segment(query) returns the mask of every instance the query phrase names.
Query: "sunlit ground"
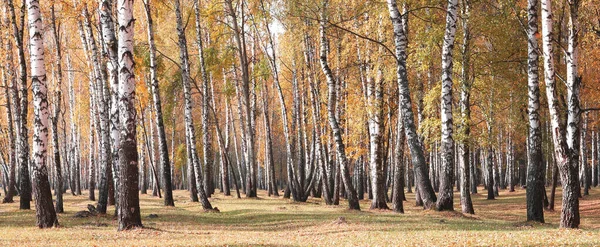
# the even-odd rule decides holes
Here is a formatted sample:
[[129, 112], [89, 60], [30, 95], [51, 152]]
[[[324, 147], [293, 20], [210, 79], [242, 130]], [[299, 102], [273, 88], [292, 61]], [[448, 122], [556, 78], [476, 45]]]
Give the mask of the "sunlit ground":
[[[582, 224], [580, 230], [558, 230], [560, 207], [560, 189], [557, 194], [556, 212], [545, 212], [546, 224], [531, 224], [525, 222], [525, 193], [522, 188], [513, 193], [502, 191], [498, 200], [488, 201], [483, 194], [473, 196], [476, 215], [464, 216], [458, 213], [426, 211], [414, 206], [414, 194], [407, 194], [408, 200], [405, 205], [406, 214], [397, 214], [390, 211], [368, 210], [369, 200], [361, 201], [362, 212], [346, 211], [346, 202], [342, 201], [340, 206], [326, 206], [321, 199], [312, 199], [305, 203], [295, 203], [287, 199], [267, 197], [264, 192], [259, 192], [259, 199], [236, 199], [218, 194], [211, 199], [211, 203], [220, 209], [221, 213], [205, 213], [198, 203], [189, 202], [187, 191], [175, 191], [176, 207], [164, 207], [162, 199], [146, 195], [140, 195], [143, 224], [145, 228], [117, 233], [117, 223], [112, 216], [85, 218], [73, 218], [74, 213], [85, 209], [89, 202], [86, 195], [74, 197], [69, 193], [65, 194], [65, 213], [59, 215], [60, 228], [41, 230], [35, 226], [35, 214], [33, 210], [22, 211], [18, 209], [18, 196], [13, 204], [0, 204], [0, 246], [162, 246], [223, 245], [328, 246], [423, 246], [472, 245], [483, 246], [496, 245], [529, 246], [534, 245], [545, 246], [560, 245], [587, 246], [600, 245], [600, 194], [596, 188], [581, 201]], [[455, 209], [460, 210], [458, 203], [459, 193], [455, 192]], [[157, 214], [159, 218], [148, 218], [148, 214]], [[340, 221], [338, 217], [344, 217], [346, 222]], [[114, 208], [110, 206], [109, 211], [114, 213]]]

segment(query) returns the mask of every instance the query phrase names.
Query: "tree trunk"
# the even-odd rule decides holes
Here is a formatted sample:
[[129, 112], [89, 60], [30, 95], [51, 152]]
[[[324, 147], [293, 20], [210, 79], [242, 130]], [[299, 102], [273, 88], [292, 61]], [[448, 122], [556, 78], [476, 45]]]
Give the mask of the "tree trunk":
[[187, 48], [187, 44], [180, 6], [180, 0], [175, 0], [175, 4], [177, 20], [177, 30], [179, 42], [182, 76], [182, 81], [184, 90], [185, 104], [186, 135], [188, 138], [188, 150], [191, 156], [191, 160], [195, 171], [194, 172], [198, 197], [202, 205], [205, 210], [211, 210], [212, 206], [208, 200], [204, 189], [203, 178], [201, 172], [201, 165], [197, 155], [195, 131], [195, 127], [193, 122], [192, 109], [192, 105], [193, 105], [191, 93], [189, 64]]
[[111, 172], [113, 176], [113, 185], [118, 191], [119, 169], [118, 151], [120, 148], [120, 131], [118, 97], [118, 90], [119, 82], [117, 41], [115, 35], [115, 25], [112, 16], [112, 10], [113, 4], [112, 0], [100, 0], [99, 9], [100, 24], [99, 35], [101, 35], [105, 49], [103, 53], [107, 55], [107, 60], [106, 64], [102, 64], [102, 70], [107, 69], [109, 75], [103, 73], [110, 86], [110, 92], [107, 87], [107, 83], [103, 84], [104, 96], [104, 101], [109, 104], [104, 105], [105, 110], [109, 121], [106, 132], [110, 140], [109, 148], [110, 150], [109, 163]]
[[[219, 145], [220, 161], [221, 182], [222, 186], [221, 191], [227, 196], [231, 195], [229, 181], [229, 177], [230, 161], [228, 156], [229, 152], [228, 147], [228, 134], [225, 139], [223, 138], [218, 119], [216, 112], [213, 106], [215, 106], [214, 87], [211, 79], [211, 92], [212, 106], [209, 106], [210, 110], [212, 111], [215, 122], [218, 145]], [[225, 132], [229, 131], [228, 130], [228, 119], [226, 114], [225, 128]], [[227, 113], [229, 106], [227, 102], [225, 112]], [[238, 191], [238, 199], [239, 197], [239, 189]], [[237, 188], [237, 182], [236, 184], [236, 190]]]
[[134, 105], [135, 95], [134, 58], [133, 41], [134, 43], [133, 20], [133, 0], [125, 0], [117, 2], [119, 33], [118, 34], [119, 72], [118, 106], [120, 130], [119, 159], [119, 183], [117, 187], [118, 193], [118, 203], [117, 205], [119, 230], [125, 230], [142, 226], [140, 212], [138, 188], [138, 160], [136, 128], [136, 114]]
[[398, 85], [399, 89], [399, 104], [402, 110], [402, 120], [404, 125], [407, 141], [410, 151], [416, 179], [416, 184], [419, 188], [419, 195], [422, 199], [424, 208], [429, 209], [433, 207], [436, 201], [436, 197], [430, 180], [427, 176], [427, 170], [425, 158], [423, 152], [423, 148], [420, 142], [416, 129], [410, 96], [406, 66], [406, 50], [403, 48], [406, 47], [406, 35], [402, 26], [402, 19], [395, 0], [387, 0], [387, 3], [394, 30], [394, 39], [396, 51]]
[[591, 174], [590, 182], [590, 186], [594, 186], [594, 188], [597, 184], [596, 167], [595, 165], [596, 161], [596, 134], [595, 129], [592, 129], [591, 136], [591, 160], [590, 169], [591, 167], [590, 176]]
[[444, 40], [442, 48], [442, 79], [441, 102], [441, 151], [440, 149], [441, 159], [440, 184], [437, 205], [437, 210], [454, 210], [453, 205], [454, 147], [453, 132], [453, 118], [452, 114], [453, 84], [452, 78], [453, 64], [453, 51], [456, 30], [456, 26], [458, 2], [457, 0], [449, 0], [447, 8], [446, 25]]
[[469, 23], [470, 13], [470, 0], [465, 0], [461, 9], [462, 17], [463, 36], [462, 53], [463, 62], [461, 69], [461, 96], [460, 100], [461, 116], [461, 120], [459, 126], [459, 130], [463, 139], [459, 140], [459, 162], [460, 172], [459, 176], [460, 186], [460, 194], [461, 208], [463, 213], [474, 214], [473, 204], [471, 199], [470, 192], [471, 187], [470, 184], [471, 180], [470, 171], [471, 168], [470, 163], [471, 141], [470, 136], [471, 128], [470, 130], [471, 121], [470, 98], [472, 84], [470, 72], [471, 68], [471, 52], [470, 48], [471, 40], [471, 36]]
[[[567, 85], [569, 96], [569, 116], [568, 123], [570, 130], [567, 135], [568, 141], [565, 142], [564, 135], [565, 131], [560, 125], [560, 116], [558, 106], [558, 102], [554, 77], [555, 77], [552, 38], [553, 40], [553, 28], [551, 0], [542, 0], [542, 35], [544, 59], [544, 66], [546, 89], [546, 93], [548, 100], [549, 113], [551, 120], [555, 158], [562, 181], [563, 195], [560, 225], [561, 228], [578, 228], [580, 222], [579, 207], [579, 181], [577, 172], [578, 152], [574, 147], [576, 143], [575, 139], [578, 135], [578, 118], [579, 110], [577, 102], [579, 97], [578, 90], [579, 79], [575, 78], [568, 78]], [[569, 43], [569, 51], [575, 51], [576, 37], [575, 32], [571, 35]], [[570, 29], [575, 27], [570, 25]], [[571, 19], [568, 21], [573, 24]]]
[[322, 8], [320, 26], [320, 37], [321, 41], [320, 60], [322, 69], [327, 79], [328, 91], [328, 109], [329, 121], [335, 142], [337, 154], [338, 162], [340, 165], [339, 173], [344, 184], [348, 197], [349, 209], [360, 210], [360, 207], [356, 192], [353, 185], [351, 184], [351, 180], [348, 168], [348, 163], [345, 151], [345, 147], [342, 138], [341, 132], [335, 114], [335, 109], [334, 102], [336, 94], [335, 92], [336, 85], [336, 81], [335, 81], [327, 60], [327, 50], [326, 43], [327, 45], [326, 32], [326, 15], [327, 1], [324, 1]]
[[55, 186], [56, 202], [55, 208], [57, 213], [64, 213], [62, 191], [63, 181], [61, 165], [60, 151], [58, 137], [58, 119], [60, 116], [60, 108], [62, 97], [60, 89], [62, 84], [62, 58], [60, 38], [58, 33], [60, 33], [56, 25], [55, 7], [53, 2], [51, 8], [51, 18], [52, 32], [56, 48], [56, 73], [55, 98], [53, 104], [54, 111], [52, 118], [52, 140], [54, 164], [56, 169], [56, 182]]
[[544, 185], [542, 155], [542, 144], [539, 108], [540, 108], [539, 95], [538, 66], [539, 63], [537, 37], [538, 33], [537, 14], [538, 0], [528, 0], [528, 28], [527, 32], [528, 40], [528, 113], [529, 120], [528, 151], [527, 185], [526, 189], [527, 205], [527, 220], [530, 221], [544, 222], [543, 205]]
[[29, 36], [31, 76], [32, 80], [34, 111], [34, 123], [33, 144], [35, 186], [32, 187], [34, 188], [37, 223], [38, 228], [46, 228], [58, 226], [58, 221], [52, 201], [51, 187], [48, 178], [47, 158], [48, 132], [48, 121], [49, 115], [46, 80], [46, 73], [44, 61], [43, 28], [40, 5], [39, 1], [35, 0], [27, 0]]
[[158, 134], [159, 153], [162, 170], [162, 175], [164, 198], [164, 206], [174, 206], [174, 201], [172, 192], [171, 167], [169, 157], [162, 110], [162, 106], [159, 85], [157, 77], [156, 48], [154, 40], [153, 20], [151, 14], [150, 0], [146, 0], [146, 2], [144, 3], [147, 21], [150, 62], [150, 76], [154, 107], [156, 115], [156, 123]]
[[405, 140], [404, 127], [402, 123], [402, 116], [399, 108], [398, 117], [397, 128], [395, 161], [394, 163], [392, 199], [392, 207], [395, 212], [404, 213], [403, 203], [404, 197], [404, 185], [403, 181], [404, 177], [404, 170], [402, 166], [404, 165], [404, 146]]
[[[487, 179], [487, 183], [486, 185], [488, 193], [487, 194], [487, 200], [493, 200], [495, 199], [494, 186], [493, 163], [493, 150], [490, 146], [487, 150], [486, 159]], [[491, 134], [491, 130], [487, 130], [490, 132]]]
[[226, 14], [231, 18], [231, 22], [238, 53], [240, 66], [242, 71], [241, 90], [242, 97], [241, 98], [244, 108], [244, 112], [242, 120], [243, 125], [242, 130], [245, 134], [246, 141], [245, 143], [246, 149], [245, 151], [246, 163], [249, 169], [246, 174], [246, 197], [257, 197], [256, 185], [257, 175], [256, 171], [258, 169], [255, 161], [254, 144], [254, 140], [251, 99], [250, 96], [250, 76], [248, 58], [246, 48], [245, 31], [239, 27], [238, 21], [245, 22], [244, 7], [241, 8], [242, 12], [240, 18], [233, 6], [232, 0], [226, 0], [225, 2]]
[[[6, 52], [5, 66], [3, 66], [3, 73], [5, 92], [7, 100], [6, 99], [7, 115], [7, 123], [9, 139], [9, 157], [8, 188], [2, 201], [2, 203], [13, 203], [13, 197], [17, 194], [16, 183], [17, 142], [16, 135], [20, 126], [20, 115], [19, 96], [17, 86], [15, 81], [15, 77], [12, 52]], [[2, 21], [4, 26], [9, 27], [10, 23], [7, 13], [9, 6], [4, 4], [3, 16]], [[7, 32], [5, 44], [6, 51], [12, 51], [13, 47], [10, 37], [10, 32]], [[7, 83], [9, 79], [11, 83]], [[16, 115], [16, 119], [12, 117]]]
[[205, 190], [209, 197], [214, 191], [214, 186], [212, 178], [213, 160], [212, 161], [213, 153], [209, 128], [209, 104], [210, 100], [209, 93], [209, 78], [204, 59], [204, 52], [200, 21], [200, 5], [198, 0], [194, 0], [195, 19], [196, 31], [197, 34], [196, 39], [199, 55], [199, 62], [202, 80], [202, 101], [201, 105], [202, 119], [202, 132], [203, 154], [203, 159], [205, 168], [203, 175]]
[[587, 113], [584, 117], [582, 132], [581, 147], [581, 166], [580, 166], [582, 171], [583, 177], [582, 181], [584, 189], [583, 195], [589, 195], [589, 191], [591, 183], [590, 169], [589, 165], [587, 161], [588, 160], [587, 153], [587, 144], [588, 132], [587, 128], [588, 124], [588, 120]]
[[[19, 124], [18, 128], [19, 158], [19, 185], [20, 189], [19, 193], [20, 197], [20, 209], [30, 209], [30, 203], [32, 199], [31, 192], [32, 188], [29, 170], [29, 154], [28, 131], [27, 127], [28, 105], [27, 64], [24, 51], [23, 38], [23, 24], [21, 31], [18, 27], [13, 0], [7, 0], [5, 2], [10, 13], [10, 18], [13, 34], [13, 36], [18, 52], [20, 90], [20, 106], [17, 108], [21, 110], [17, 120]], [[23, 22], [24, 16], [21, 16], [21, 22]], [[25, 0], [21, 3], [25, 6]]]
[[277, 193], [277, 189], [274, 183], [274, 177], [275, 176], [271, 177], [271, 172], [274, 168], [273, 149], [272, 150], [271, 125], [269, 114], [268, 95], [267, 86], [263, 83], [262, 95], [263, 105], [263, 110], [265, 130], [265, 167], [267, 171], [267, 190], [272, 193]]
[[91, 48], [91, 62], [93, 67], [95, 84], [94, 90], [96, 95], [96, 105], [100, 121], [99, 122], [99, 137], [101, 149], [100, 156], [100, 160], [101, 164], [100, 169], [100, 180], [99, 189], [98, 210], [100, 213], [105, 214], [107, 206], [110, 202], [111, 186], [110, 186], [112, 175], [111, 162], [110, 155], [111, 157], [110, 146], [109, 119], [107, 95], [108, 91], [107, 86], [105, 82], [106, 76], [105, 70], [101, 68], [99, 53], [93, 34], [89, 15], [86, 4], [84, 6], [82, 14], [85, 22], [85, 29], [87, 41], [83, 40], [83, 42]]

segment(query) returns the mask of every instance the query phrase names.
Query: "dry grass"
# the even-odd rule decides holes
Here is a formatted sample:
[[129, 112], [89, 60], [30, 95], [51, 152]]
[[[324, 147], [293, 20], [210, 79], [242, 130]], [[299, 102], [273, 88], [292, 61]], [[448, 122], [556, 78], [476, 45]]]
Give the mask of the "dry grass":
[[[589, 246], [600, 245], [600, 192], [596, 190], [581, 201], [582, 221], [580, 230], [558, 230], [558, 222], [560, 206], [557, 201], [557, 212], [545, 212], [547, 224], [526, 223], [524, 189], [511, 193], [504, 191], [496, 201], [486, 201], [484, 195], [477, 195], [473, 197], [476, 214], [467, 216], [454, 212], [444, 212], [426, 211], [414, 206], [413, 194], [408, 194], [409, 201], [405, 203], [406, 214], [368, 210], [369, 201], [361, 201], [362, 212], [347, 211], [343, 201], [341, 206], [327, 206], [320, 200], [310, 200], [306, 203], [296, 203], [280, 198], [271, 198], [259, 193], [260, 199], [236, 199], [219, 195], [211, 199], [212, 204], [220, 209], [222, 213], [204, 213], [198, 203], [189, 203], [186, 191], [175, 191], [176, 207], [162, 207], [162, 200], [148, 195], [140, 195], [144, 228], [123, 232], [116, 232], [116, 221], [111, 216], [79, 219], [72, 217], [75, 212], [85, 209], [89, 202], [86, 195], [75, 197], [65, 193], [65, 213], [59, 216], [60, 228], [41, 230], [35, 227], [34, 210], [18, 211], [18, 203], [0, 205], [0, 246], [7, 246], [216, 246], [234, 245], [315, 246], [465, 246], [556, 246], [560, 245]], [[158, 218], [150, 219], [146, 217], [150, 214], [158, 214]], [[458, 203], [455, 208], [460, 210]]]

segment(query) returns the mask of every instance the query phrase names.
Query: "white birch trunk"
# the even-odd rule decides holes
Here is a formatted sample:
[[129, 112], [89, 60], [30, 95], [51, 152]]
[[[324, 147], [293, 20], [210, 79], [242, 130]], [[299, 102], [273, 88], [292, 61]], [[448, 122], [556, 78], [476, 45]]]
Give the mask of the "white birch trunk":
[[[567, 136], [568, 142], [563, 139], [565, 132], [560, 125], [560, 116], [556, 89], [553, 44], [553, 20], [551, 0], [542, 0], [542, 34], [544, 61], [544, 75], [546, 86], [546, 92], [552, 129], [555, 159], [561, 176], [563, 192], [560, 227], [565, 228], [578, 228], [580, 222], [579, 207], [579, 181], [577, 171], [577, 159], [578, 153], [573, 154], [568, 143], [574, 144], [574, 139], [577, 133], [576, 129], [572, 129]], [[569, 112], [570, 120], [568, 120], [569, 125], [573, 119], [572, 116], [572, 104], [569, 104]], [[570, 128], [578, 128], [578, 126], [571, 126]]]
[[134, 42], [134, 29], [133, 0], [120, 0], [118, 3], [118, 48], [119, 58], [118, 97], [120, 133], [119, 160], [119, 167], [118, 202], [117, 207], [119, 230], [124, 230], [142, 226], [140, 212], [138, 188], [138, 159], [136, 129], [136, 111], [134, 105], [135, 95], [134, 56], [133, 44]]
[[203, 184], [203, 178], [201, 172], [201, 165], [197, 155], [195, 130], [192, 113], [192, 105], [193, 105], [191, 93], [189, 64], [187, 48], [187, 42], [184, 30], [180, 4], [180, 0], [175, 0], [175, 5], [177, 20], [177, 30], [178, 34], [181, 63], [182, 73], [182, 81], [184, 90], [185, 104], [185, 113], [186, 135], [189, 139], [187, 144], [191, 155], [193, 165], [195, 169], [194, 174], [195, 172], [196, 187], [199, 199], [204, 209], [209, 210], [213, 208], [207, 198]]
[[47, 157], [48, 133], [48, 122], [49, 114], [47, 92], [46, 75], [44, 55], [43, 28], [40, 5], [39, 1], [35, 0], [27, 0], [29, 36], [31, 76], [32, 82], [34, 113], [33, 153], [35, 184], [34, 188], [37, 222], [37, 226], [41, 228], [47, 228], [59, 225], [58, 221], [52, 201], [52, 197], [51, 190], [48, 178]]
[[419, 191], [419, 195], [423, 201], [423, 206], [427, 209], [432, 208], [437, 200], [431, 184], [431, 180], [427, 177], [427, 168], [422, 146], [417, 133], [411, 103], [406, 67], [406, 50], [405, 50], [407, 39], [403, 28], [402, 19], [395, 0], [387, 0], [388, 7], [394, 30], [394, 39], [396, 51], [397, 67], [397, 76], [399, 91], [399, 104], [402, 109], [402, 120], [404, 125], [408, 146], [410, 150], [415, 174], [416, 182]]
[[437, 203], [437, 210], [453, 210], [453, 193], [454, 161], [453, 119], [452, 113], [453, 85], [452, 77], [453, 69], [453, 52], [456, 29], [458, 0], [448, 0], [446, 22], [446, 26], [442, 50], [442, 63], [441, 67], [442, 71], [441, 108], [441, 148], [440, 152], [441, 156], [439, 197]]

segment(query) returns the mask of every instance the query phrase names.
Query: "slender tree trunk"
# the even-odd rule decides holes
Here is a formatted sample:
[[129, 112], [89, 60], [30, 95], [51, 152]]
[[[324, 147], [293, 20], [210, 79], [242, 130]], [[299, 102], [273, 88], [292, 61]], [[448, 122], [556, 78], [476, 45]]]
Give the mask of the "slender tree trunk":
[[[2, 203], [13, 203], [13, 197], [17, 194], [16, 183], [17, 141], [16, 136], [20, 127], [20, 120], [18, 119], [20, 116], [19, 96], [15, 80], [15, 76], [13, 64], [13, 59], [12, 52], [6, 52], [5, 64], [3, 67], [3, 74], [7, 108], [7, 123], [9, 138], [9, 157], [8, 188], [2, 201]], [[8, 9], [9, 7], [6, 3], [3, 7], [3, 13], [2, 24], [9, 28], [10, 22], [8, 18]], [[6, 51], [12, 51], [13, 47], [10, 37], [10, 31], [7, 30], [7, 38], [5, 42]], [[10, 80], [10, 84], [6, 82]], [[17, 116], [14, 119], [13, 116]]]
[[[23, 29], [24, 15], [21, 16], [22, 29], [19, 29], [17, 22], [13, 0], [7, 0], [5, 2], [10, 13], [10, 19], [13, 33], [13, 37], [18, 51], [20, 90], [20, 114], [18, 114], [18, 125], [19, 161], [19, 185], [20, 189], [19, 193], [20, 197], [20, 209], [25, 210], [30, 209], [30, 203], [32, 199], [31, 192], [32, 189], [29, 170], [29, 148], [27, 122], [28, 110], [28, 105], [27, 64], [24, 51], [23, 38]], [[25, 0], [21, 3], [25, 6]]]
[[100, 169], [100, 181], [99, 188], [98, 211], [105, 215], [107, 206], [111, 202], [110, 197], [111, 191], [112, 165], [110, 157], [111, 156], [110, 147], [109, 118], [108, 107], [109, 103], [106, 94], [108, 91], [105, 81], [106, 75], [105, 70], [101, 68], [100, 57], [96, 42], [94, 38], [90, 21], [90, 17], [85, 3], [82, 14], [85, 24], [85, 29], [87, 41], [82, 41], [92, 49], [90, 50], [95, 82], [96, 105], [100, 121], [99, 122], [99, 133], [100, 147], [101, 145], [100, 160], [101, 164]]
[[527, 220], [531, 221], [544, 222], [543, 205], [544, 185], [542, 155], [542, 144], [539, 109], [540, 108], [539, 97], [538, 65], [539, 61], [537, 52], [539, 50], [537, 41], [538, 29], [537, 18], [538, 0], [528, 0], [528, 28], [527, 32], [528, 38], [528, 111], [529, 121], [528, 150], [527, 187], [526, 191], [527, 199]]
[[[493, 163], [493, 150], [490, 146], [487, 150], [486, 159], [487, 179], [486, 188], [487, 186], [487, 200], [493, 200], [495, 199], [494, 186]], [[491, 130], [487, 130], [490, 132], [491, 134]]]
[[551, 193], [549, 201], [548, 209], [552, 211], [554, 210], [556, 191], [556, 186], [557, 188], [559, 174], [558, 167], [555, 161], [554, 163], [553, 161], [552, 178]]
[[[196, 183], [196, 177], [194, 169], [194, 160], [193, 155], [191, 149], [191, 145], [189, 137], [186, 131], [186, 144], [187, 166], [187, 171], [188, 189], [190, 193], [190, 200], [193, 202], [197, 202], [199, 201], [198, 197], [198, 193]], [[187, 131], [187, 123], [186, 125], [186, 129]]]
[[175, 0], [175, 5], [177, 20], [177, 30], [178, 34], [182, 74], [182, 81], [184, 89], [185, 105], [186, 136], [188, 137], [188, 149], [194, 169], [194, 173], [196, 182], [196, 188], [199, 200], [205, 210], [211, 210], [212, 206], [208, 200], [204, 188], [200, 162], [197, 156], [195, 130], [192, 113], [192, 101], [190, 81], [189, 61], [188, 59], [187, 44], [179, 0]]
[[51, 22], [53, 37], [55, 41], [56, 51], [56, 73], [55, 98], [53, 104], [54, 111], [52, 118], [52, 139], [54, 163], [56, 170], [56, 182], [55, 186], [56, 202], [55, 208], [57, 213], [64, 213], [62, 191], [63, 181], [61, 165], [60, 151], [58, 137], [58, 119], [60, 116], [60, 108], [62, 97], [61, 90], [60, 90], [62, 83], [62, 56], [60, 39], [59, 35], [59, 31], [56, 25], [55, 7], [53, 2], [51, 8]]
[[34, 111], [34, 140], [33, 145], [35, 186], [33, 186], [36, 200], [35, 200], [37, 224], [38, 228], [46, 228], [58, 226], [58, 219], [53, 204], [50, 184], [48, 178], [47, 158], [48, 132], [48, 122], [49, 114], [47, 92], [46, 75], [44, 55], [43, 28], [40, 5], [39, 1], [35, 0], [27, 0], [29, 36], [31, 76], [32, 80]]
[[140, 155], [139, 157], [140, 169], [140, 179], [141, 177], [140, 192], [142, 194], [147, 194], [148, 184], [147, 180], [147, 176], [148, 170], [147, 172], [146, 158], [145, 149], [143, 144], [139, 151]]
[[423, 152], [423, 148], [419, 140], [415, 125], [408, 83], [408, 79], [406, 67], [406, 50], [403, 48], [406, 47], [406, 35], [402, 26], [402, 19], [395, 0], [387, 0], [387, 3], [394, 30], [394, 39], [396, 51], [397, 67], [397, 76], [399, 91], [399, 104], [402, 110], [402, 120], [404, 125], [408, 146], [410, 151], [415, 174], [417, 187], [419, 188], [419, 195], [423, 201], [424, 208], [429, 209], [433, 207], [437, 199], [430, 180], [427, 176], [427, 170], [425, 158]]
[[[215, 106], [214, 87], [211, 79], [211, 93], [212, 105], [208, 107], [212, 111], [215, 122], [217, 138], [217, 140], [219, 147], [220, 159], [220, 163], [221, 181], [222, 187], [221, 191], [227, 196], [231, 195], [229, 181], [229, 176], [230, 162], [228, 154], [229, 153], [228, 146], [228, 135], [224, 138], [223, 138], [218, 119], [216, 112], [213, 106]], [[225, 131], [227, 134], [228, 128], [228, 121], [227, 112], [229, 107], [227, 102], [225, 111], [226, 115]], [[238, 191], [238, 199], [239, 197], [239, 189]], [[237, 182], [236, 184], [236, 191], [237, 189]]]
[[386, 176], [384, 175], [383, 138], [383, 94], [383, 77], [381, 69], [377, 71], [377, 78], [373, 78], [369, 75], [370, 71], [371, 65], [367, 65], [366, 71], [367, 75], [366, 86], [367, 112], [367, 116], [369, 140], [369, 162], [371, 182], [371, 186], [373, 197], [370, 209], [388, 209], [386, 202], [386, 189], [385, 184]]
[[274, 164], [272, 143], [271, 132], [271, 124], [269, 116], [268, 94], [267, 87], [263, 82], [262, 96], [263, 104], [263, 110], [265, 130], [265, 168], [269, 171], [267, 174], [267, 189], [272, 193], [276, 193], [276, 187], [273, 181], [275, 176], [271, 177], [270, 171], [274, 169]]
[[98, 42], [102, 44], [102, 53], [107, 55], [106, 64], [101, 64], [103, 80], [107, 80], [110, 87], [110, 91], [106, 83], [103, 84], [102, 89], [104, 93], [104, 99], [105, 105], [102, 105], [106, 113], [108, 124], [106, 127], [105, 135], [108, 135], [109, 144], [108, 169], [112, 175], [112, 184], [109, 184], [109, 204], [111, 204], [111, 196], [115, 195], [110, 191], [112, 186], [114, 191], [118, 191], [119, 169], [118, 151], [120, 148], [120, 131], [118, 97], [118, 66], [117, 41], [115, 35], [115, 25], [112, 16], [112, 9], [113, 5], [112, 0], [100, 0], [99, 9], [100, 24], [99, 35], [103, 38]]
[[404, 157], [404, 146], [405, 140], [404, 127], [402, 121], [402, 116], [399, 108], [398, 116], [397, 129], [396, 146], [396, 150], [394, 166], [393, 179], [393, 188], [392, 207], [395, 212], [404, 213], [403, 203], [404, 197], [404, 185], [403, 187], [404, 169], [402, 169]]
[[144, 4], [146, 12], [147, 23], [150, 60], [150, 74], [151, 86], [153, 97], [154, 108], [156, 115], [156, 123], [158, 134], [159, 153], [162, 170], [162, 176], [164, 196], [164, 206], [174, 206], [174, 201], [172, 191], [173, 189], [171, 177], [171, 170], [168, 150], [163, 117], [162, 111], [162, 107], [159, 84], [157, 78], [156, 49], [154, 38], [153, 21], [152, 19], [150, 5], [150, 0], [146, 0]]
[[461, 118], [459, 130], [463, 139], [459, 141], [459, 159], [458, 157], [460, 172], [459, 176], [460, 186], [459, 190], [460, 194], [461, 208], [463, 213], [474, 214], [473, 204], [471, 199], [470, 192], [471, 187], [470, 184], [470, 163], [471, 141], [470, 137], [471, 113], [470, 109], [471, 79], [470, 71], [471, 69], [471, 50], [470, 52], [471, 36], [469, 23], [470, 15], [470, 0], [463, 0], [461, 9], [463, 33], [462, 55], [463, 61], [461, 71], [461, 96], [460, 100]]
[[205, 168], [203, 175], [205, 190], [209, 197], [214, 191], [214, 186], [212, 178], [213, 160], [212, 161], [213, 154], [209, 126], [209, 104], [210, 100], [209, 96], [209, 78], [204, 59], [204, 51], [202, 37], [202, 28], [200, 24], [200, 8], [199, 0], [194, 0], [195, 19], [196, 31], [196, 39], [199, 55], [199, 62], [202, 79], [202, 101], [201, 106], [202, 110], [202, 132], [203, 154], [203, 159]]
[[589, 191], [591, 183], [590, 169], [589, 165], [587, 161], [588, 160], [587, 153], [587, 144], [588, 132], [587, 128], [588, 124], [588, 120], [587, 113], [584, 117], [582, 132], [581, 149], [581, 168], [583, 176], [582, 182], [583, 184], [584, 190], [583, 195], [589, 195]]
[[256, 191], [257, 167], [255, 159], [254, 146], [253, 120], [250, 92], [250, 76], [248, 58], [246, 48], [245, 31], [239, 27], [238, 21], [242, 20], [242, 26], [245, 20], [243, 5], [241, 16], [239, 16], [233, 6], [232, 0], [226, 0], [225, 3], [226, 13], [231, 19], [231, 23], [238, 52], [239, 61], [242, 73], [241, 88], [242, 93], [241, 101], [244, 107], [244, 114], [245, 118], [242, 119], [243, 126], [242, 131], [245, 132], [246, 144], [245, 156], [246, 163], [249, 169], [246, 174], [246, 197], [257, 197]]
[[345, 147], [342, 138], [341, 132], [335, 114], [334, 100], [336, 95], [335, 91], [336, 83], [328, 63], [327, 58], [326, 20], [326, 15], [327, 1], [325, 1], [322, 7], [320, 26], [320, 37], [321, 41], [320, 60], [322, 69], [327, 79], [328, 91], [328, 107], [329, 123], [331, 127], [336, 147], [338, 162], [340, 164], [340, 168], [339, 172], [348, 196], [349, 209], [360, 210], [360, 207], [357, 195], [353, 185], [352, 186], [348, 167], [348, 163], [345, 151]]

